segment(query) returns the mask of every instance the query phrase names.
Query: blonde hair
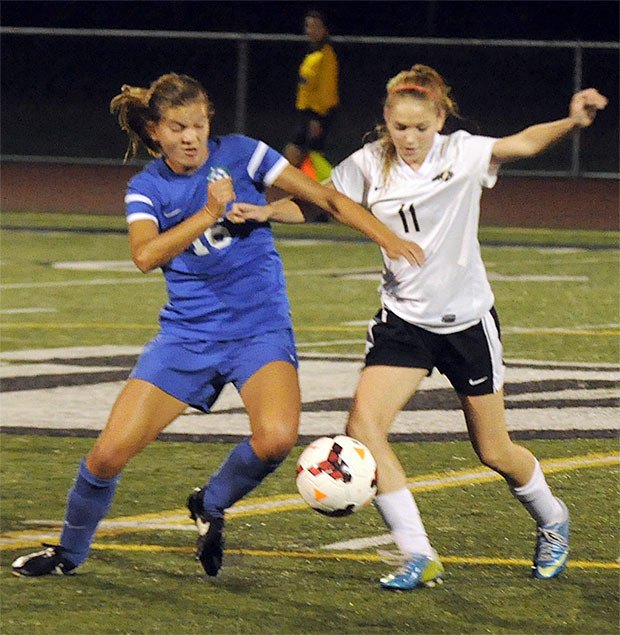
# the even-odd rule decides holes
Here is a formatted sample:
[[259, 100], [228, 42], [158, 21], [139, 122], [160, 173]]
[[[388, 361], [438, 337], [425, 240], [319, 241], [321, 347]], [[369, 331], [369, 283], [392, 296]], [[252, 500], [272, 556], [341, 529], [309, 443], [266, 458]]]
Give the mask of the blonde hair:
[[[457, 105], [450, 95], [451, 89], [440, 74], [434, 68], [421, 64], [415, 64], [411, 69], [402, 71], [388, 81], [386, 87], [386, 96], [384, 104], [385, 108], [389, 108], [394, 101], [403, 95], [408, 95], [418, 99], [433, 102], [438, 113], [443, 113], [460, 118]], [[375, 128], [373, 132], [380, 144], [382, 152], [383, 164], [382, 174], [386, 183], [390, 170], [397, 156], [396, 149], [390, 136], [386, 126], [383, 122]]]
[[161, 150], [159, 146], [151, 137], [146, 124], [159, 122], [167, 109], [188, 104], [197, 101], [203, 101], [207, 105], [209, 120], [214, 114], [214, 109], [206, 91], [200, 83], [190, 76], [173, 73], [168, 73], [153, 81], [149, 88], [122, 85], [120, 93], [111, 100], [110, 111], [117, 116], [120, 128], [129, 135], [129, 145], [124, 157], [125, 161], [135, 157], [141, 143], [152, 156], [160, 156]]

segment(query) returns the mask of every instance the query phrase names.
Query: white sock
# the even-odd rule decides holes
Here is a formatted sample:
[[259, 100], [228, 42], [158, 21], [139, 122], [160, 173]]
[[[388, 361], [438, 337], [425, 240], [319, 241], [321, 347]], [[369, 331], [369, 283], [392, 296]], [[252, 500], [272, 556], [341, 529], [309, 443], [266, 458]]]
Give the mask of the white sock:
[[406, 555], [415, 553], [427, 555], [433, 557], [434, 553], [423, 525], [417, 505], [412, 494], [406, 487], [397, 491], [380, 494], [375, 498], [375, 503], [386, 524], [391, 531], [392, 537], [400, 551]]
[[530, 479], [526, 485], [519, 487], [510, 488], [513, 495], [521, 502], [532, 517], [536, 522], [538, 526], [544, 526], [560, 522], [564, 519], [564, 511], [558, 500], [552, 493], [547, 483], [539, 462], [536, 460], [534, 471]]

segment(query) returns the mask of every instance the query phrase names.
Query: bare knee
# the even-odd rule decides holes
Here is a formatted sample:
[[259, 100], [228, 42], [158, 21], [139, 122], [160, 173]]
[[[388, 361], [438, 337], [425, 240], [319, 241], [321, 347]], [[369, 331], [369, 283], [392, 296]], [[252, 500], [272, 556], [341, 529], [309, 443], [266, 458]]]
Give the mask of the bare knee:
[[103, 479], [112, 478], [118, 475], [129, 460], [129, 458], [122, 448], [109, 445], [96, 445], [89, 453], [86, 458], [86, 463], [89, 470], [93, 475]]
[[350, 414], [345, 431], [347, 435], [360, 441], [369, 447], [373, 448], [378, 444], [387, 443], [387, 434], [383, 433], [383, 429], [371, 416], [365, 415], [353, 408]]
[[362, 442], [363, 443], [367, 443], [368, 439], [372, 436], [371, 432], [371, 428], [362, 421], [358, 419], [353, 420], [349, 420], [347, 424], [345, 429], [345, 433], [349, 436]]
[[514, 469], [514, 465], [516, 456], [515, 453], [516, 446], [511, 443], [503, 447], [498, 448], [493, 446], [485, 447], [481, 447], [476, 450], [478, 457], [483, 465], [502, 475], [509, 475]]
[[284, 460], [292, 450], [297, 440], [297, 428], [289, 425], [271, 426], [268, 430], [252, 434], [252, 446], [257, 455], [261, 460], [271, 462], [278, 462]]

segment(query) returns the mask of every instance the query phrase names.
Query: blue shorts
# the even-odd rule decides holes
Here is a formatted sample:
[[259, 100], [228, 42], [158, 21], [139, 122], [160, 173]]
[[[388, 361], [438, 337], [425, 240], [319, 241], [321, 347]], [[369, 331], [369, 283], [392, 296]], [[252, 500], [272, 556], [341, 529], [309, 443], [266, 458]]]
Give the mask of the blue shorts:
[[199, 341], [187, 340], [161, 333], [146, 345], [129, 377], [141, 379], [156, 386], [179, 400], [205, 412], [209, 411], [227, 383], [233, 383], [238, 391], [251, 376], [268, 363], [275, 361], [285, 361], [299, 367], [293, 330], [283, 329], [243, 339], [228, 341]]

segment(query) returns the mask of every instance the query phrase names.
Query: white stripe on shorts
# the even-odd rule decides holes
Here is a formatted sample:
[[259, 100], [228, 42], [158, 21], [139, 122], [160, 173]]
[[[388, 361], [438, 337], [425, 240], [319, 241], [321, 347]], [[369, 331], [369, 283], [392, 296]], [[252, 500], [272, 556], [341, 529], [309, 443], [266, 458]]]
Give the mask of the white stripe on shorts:
[[498, 391], [504, 386], [505, 372], [505, 366], [503, 360], [503, 348], [495, 321], [490, 311], [485, 314], [481, 320], [481, 324], [487, 341], [490, 355], [493, 374], [493, 393]]
[[375, 343], [373, 331], [374, 326], [382, 322], [386, 322], [388, 313], [386, 309], [382, 308], [380, 317], [374, 316], [369, 320], [367, 328], [366, 340], [365, 347], [365, 355], [367, 356], [370, 351], [374, 346]]

